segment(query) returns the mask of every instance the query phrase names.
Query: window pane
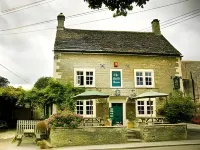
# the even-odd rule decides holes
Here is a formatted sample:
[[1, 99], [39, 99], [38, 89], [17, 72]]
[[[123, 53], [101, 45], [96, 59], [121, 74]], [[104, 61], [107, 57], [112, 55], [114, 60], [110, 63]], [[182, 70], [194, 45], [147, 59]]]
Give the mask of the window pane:
[[84, 85], [84, 80], [83, 71], [77, 71], [76, 76], [76, 84], [83, 85]]
[[142, 72], [136, 72], [136, 76], [142, 76]]
[[143, 78], [141, 77], [137, 77], [137, 85], [143, 85]]
[[92, 115], [93, 113], [93, 101], [92, 100], [88, 100], [87, 102], [86, 100], [86, 114], [88, 115]]
[[150, 102], [151, 102], [151, 105], [153, 105], [153, 101], [151, 101], [148, 100], [147, 103], [147, 105], [150, 105]]
[[145, 72], [145, 85], [152, 85], [152, 73], [150, 72]]
[[93, 72], [86, 72], [86, 85], [92, 85], [93, 83]]
[[81, 76], [80, 81], [80, 85], [84, 85], [84, 76]]
[[83, 101], [77, 100], [76, 110], [77, 114], [83, 115]]

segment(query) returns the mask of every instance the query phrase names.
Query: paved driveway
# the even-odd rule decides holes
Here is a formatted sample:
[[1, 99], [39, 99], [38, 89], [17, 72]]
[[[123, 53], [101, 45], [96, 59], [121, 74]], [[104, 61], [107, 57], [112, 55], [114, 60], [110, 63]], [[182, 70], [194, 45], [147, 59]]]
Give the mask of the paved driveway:
[[191, 140], [200, 140], [200, 125], [193, 124], [189, 124], [187, 125], [188, 131], [188, 139]]
[[34, 150], [41, 149], [37, 146], [36, 145], [36, 144], [33, 138], [26, 138], [23, 140], [21, 145], [19, 146], [17, 146], [17, 142], [13, 143], [10, 142], [13, 140], [15, 134], [15, 130], [9, 130], [5, 132], [0, 132], [0, 150]]

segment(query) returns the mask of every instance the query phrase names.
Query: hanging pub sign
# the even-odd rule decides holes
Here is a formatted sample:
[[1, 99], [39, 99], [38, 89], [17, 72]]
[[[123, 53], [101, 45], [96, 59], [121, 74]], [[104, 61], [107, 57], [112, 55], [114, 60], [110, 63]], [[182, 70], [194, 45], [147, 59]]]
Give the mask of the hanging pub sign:
[[179, 88], [180, 90], [180, 77], [176, 76], [173, 78], [174, 84], [174, 89], [178, 90]]
[[112, 71], [112, 87], [121, 87], [121, 71]]
[[114, 114], [114, 109], [115, 108], [111, 107], [109, 109], [109, 117], [112, 121], [113, 120]]

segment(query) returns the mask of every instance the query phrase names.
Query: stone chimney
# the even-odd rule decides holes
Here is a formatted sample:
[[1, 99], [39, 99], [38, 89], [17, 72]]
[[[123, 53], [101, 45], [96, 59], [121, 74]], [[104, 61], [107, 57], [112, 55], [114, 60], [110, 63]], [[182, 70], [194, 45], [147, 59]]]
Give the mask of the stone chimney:
[[64, 30], [64, 26], [65, 16], [64, 17], [63, 13], [60, 13], [57, 17], [58, 23], [57, 30]]
[[160, 24], [158, 19], [155, 19], [151, 22], [152, 26], [152, 32], [156, 34], [156, 35], [160, 35], [161, 33], [160, 28]]

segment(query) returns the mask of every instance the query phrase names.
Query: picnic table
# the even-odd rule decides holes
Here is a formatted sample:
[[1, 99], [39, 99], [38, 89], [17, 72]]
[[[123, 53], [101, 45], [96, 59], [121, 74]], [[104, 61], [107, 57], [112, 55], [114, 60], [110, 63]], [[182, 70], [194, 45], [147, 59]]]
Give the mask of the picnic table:
[[31, 137], [35, 136], [35, 132], [34, 129], [24, 129], [24, 135], [30, 137]]
[[85, 117], [87, 118], [83, 118], [83, 126], [103, 126], [103, 119], [101, 118], [89, 117]]
[[150, 120], [152, 124], [163, 124], [164, 122], [165, 117], [136, 117], [142, 121], [138, 123], [143, 123], [148, 124], [148, 123]]
[[18, 145], [17, 143], [18, 147], [21, 143], [24, 137], [33, 137], [31, 138], [35, 139], [36, 142], [41, 139], [40, 134], [40, 133], [36, 128], [36, 126], [39, 121], [40, 120], [17, 120], [17, 127], [16, 134], [12, 142], [18, 141]]

